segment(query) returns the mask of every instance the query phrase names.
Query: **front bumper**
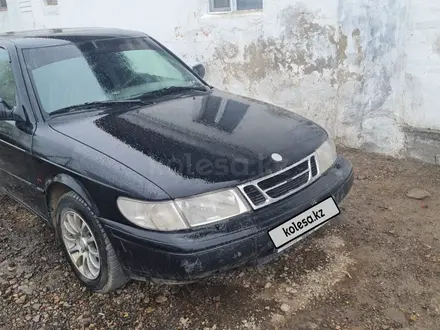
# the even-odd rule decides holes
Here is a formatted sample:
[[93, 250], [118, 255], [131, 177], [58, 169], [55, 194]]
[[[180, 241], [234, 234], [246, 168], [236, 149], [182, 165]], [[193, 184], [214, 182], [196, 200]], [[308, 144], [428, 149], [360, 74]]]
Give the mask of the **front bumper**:
[[268, 231], [292, 218], [325, 199], [332, 196], [338, 204], [346, 197], [352, 187], [354, 178], [352, 164], [340, 155], [334, 166], [316, 181], [299, 192], [271, 205], [220, 223], [182, 232], [156, 232], [135, 228], [108, 220], [101, 219], [120, 261], [131, 278], [140, 279], [151, 279], [171, 283], [181, 283], [190, 282], [243, 265], [253, 265], [267, 262], [279, 254], [268, 235]]

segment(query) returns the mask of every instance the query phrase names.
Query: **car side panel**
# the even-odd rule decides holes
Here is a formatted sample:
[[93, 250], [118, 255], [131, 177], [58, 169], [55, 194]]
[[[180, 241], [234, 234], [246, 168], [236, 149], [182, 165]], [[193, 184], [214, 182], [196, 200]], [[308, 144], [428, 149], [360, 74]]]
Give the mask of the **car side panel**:
[[5, 121], [0, 121], [0, 185], [1, 189], [33, 210], [37, 211], [36, 207], [39, 203], [42, 193], [33, 182], [35, 178], [33, 177], [32, 156], [30, 152], [32, 140], [32, 135], [24, 132], [16, 127], [15, 122]]
[[42, 195], [35, 185], [35, 178], [33, 174], [32, 159], [31, 151], [32, 147], [32, 136], [36, 126], [35, 118], [31, 107], [22, 74], [20, 62], [17, 55], [17, 51], [13, 44], [7, 41], [1, 41], [0, 48], [7, 51], [9, 55], [10, 64], [15, 83], [16, 95], [16, 106], [14, 112], [22, 121], [0, 120], [0, 189], [31, 209], [36, 211], [35, 206]]
[[[91, 201], [96, 207], [96, 213], [101, 217], [109, 218], [122, 223], [127, 223], [126, 219], [121, 215], [115, 202], [119, 196], [123, 196], [145, 200], [164, 200], [170, 198], [165, 192], [143, 177], [115, 160], [56, 131], [44, 124], [39, 126], [34, 135], [33, 154], [33, 165], [35, 169], [35, 174], [39, 182], [38, 187], [46, 193], [51, 182], [58, 177], [71, 178], [71, 189], [75, 190], [74, 182], [90, 196]], [[45, 197], [40, 203], [39, 211], [49, 214]]]

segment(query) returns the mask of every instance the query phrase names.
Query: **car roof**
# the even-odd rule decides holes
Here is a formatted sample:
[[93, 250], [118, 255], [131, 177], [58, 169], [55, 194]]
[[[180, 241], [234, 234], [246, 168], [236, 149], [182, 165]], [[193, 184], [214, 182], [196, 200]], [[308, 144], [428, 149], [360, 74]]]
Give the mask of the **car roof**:
[[12, 42], [19, 48], [29, 48], [55, 45], [69, 43], [77, 43], [89, 41], [116, 38], [145, 37], [148, 35], [139, 31], [111, 28], [89, 27], [83, 27], [81, 28], [62, 28], [42, 29], [15, 31], [0, 33], [0, 40], [8, 40]]

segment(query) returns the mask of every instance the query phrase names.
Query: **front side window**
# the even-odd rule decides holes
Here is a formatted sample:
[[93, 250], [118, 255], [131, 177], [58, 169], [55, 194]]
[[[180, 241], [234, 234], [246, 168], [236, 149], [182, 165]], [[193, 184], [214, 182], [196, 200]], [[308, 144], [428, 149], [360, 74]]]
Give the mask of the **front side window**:
[[13, 110], [16, 105], [16, 87], [15, 80], [12, 69], [8, 52], [4, 49], [0, 49], [0, 95], [1, 101], [5, 106], [11, 110]]
[[228, 12], [248, 10], [254, 10], [263, 8], [263, 0], [209, 0], [209, 12]]
[[0, 0], [0, 10], [7, 10], [7, 0]]
[[48, 114], [60, 109], [91, 102], [114, 101], [133, 99], [149, 93], [172, 87], [205, 86], [195, 75], [165, 50], [148, 38], [129, 38], [127, 39], [115, 39], [97, 40], [80, 44], [73, 44], [24, 50], [24, 57], [42, 108]]

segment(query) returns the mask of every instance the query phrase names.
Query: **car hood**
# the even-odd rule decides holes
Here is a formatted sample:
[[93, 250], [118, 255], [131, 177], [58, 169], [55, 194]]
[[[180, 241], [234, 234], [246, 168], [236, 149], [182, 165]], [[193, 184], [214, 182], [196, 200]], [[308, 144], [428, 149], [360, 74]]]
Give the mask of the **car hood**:
[[[327, 133], [318, 125], [294, 113], [269, 104], [214, 89], [206, 93], [194, 92], [194, 95], [164, 100], [150, 105], [129, 109], [107, 111], [86, 115], [82, 114], [60, 117], [49, 122], [52, 128], [116, 160], [137, 172], [160, 187], [172, 198], [179, 198], [233, 186], [246, 181], [276, 172], [300, 160], [314, 152], [327, 139]], [[282, 161], [276, 161], [271, 157], [275, 153], [281, 155]]]

